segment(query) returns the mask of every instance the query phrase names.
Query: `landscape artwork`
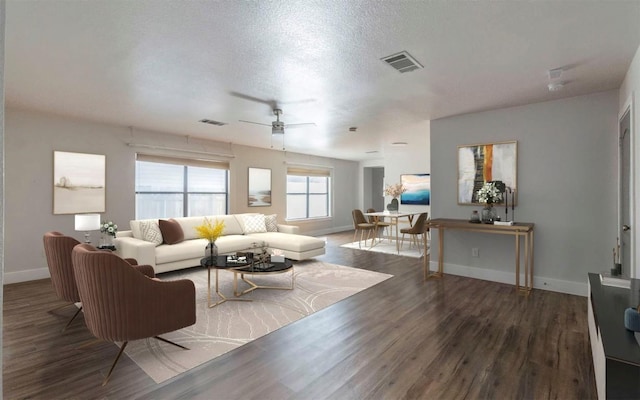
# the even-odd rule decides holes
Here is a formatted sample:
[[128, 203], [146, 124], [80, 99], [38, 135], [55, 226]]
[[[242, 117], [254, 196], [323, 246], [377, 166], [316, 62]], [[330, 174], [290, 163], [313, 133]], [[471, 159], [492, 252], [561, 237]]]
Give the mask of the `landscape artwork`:
[[265, 206], [271, 206], [271, 169], [257, 168], [249, 167], [248, 176], [248, 206], [252, 207]]
[[515, 191], [517, 183], [517, 141], [496, 143], [458, 146], [458, 204], [479, 204], [477, 192], [486, 182], [495, 181], [502, 181], [509, 188]]
[[53, 214], [60, 214], [95, 213], [105, 212], [105, 186], [106, 155], [54, 151], [53, 190]]
[[401, 183], [407, 190], [401, 194], [400, 199], [401, 204], [412, 205], [430, 205], [430, 174], [401, 174]]

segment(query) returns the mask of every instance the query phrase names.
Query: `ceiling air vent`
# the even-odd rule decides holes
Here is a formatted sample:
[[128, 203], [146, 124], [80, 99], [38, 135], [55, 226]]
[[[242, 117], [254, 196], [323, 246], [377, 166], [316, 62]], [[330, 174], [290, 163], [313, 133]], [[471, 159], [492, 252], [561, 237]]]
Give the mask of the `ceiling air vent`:
[[207, 124], [219, 126], [223, 126], [227, 124], [226, 123], [218, 121], [207, 119], [200, 119], [199, 122]]
[[398, 53], [385, 57], [380, 60], [382, 60], [397, 70], [402, 73], [408, 72], [424, 67], [407, 52], [403, 50], [403, 52]]

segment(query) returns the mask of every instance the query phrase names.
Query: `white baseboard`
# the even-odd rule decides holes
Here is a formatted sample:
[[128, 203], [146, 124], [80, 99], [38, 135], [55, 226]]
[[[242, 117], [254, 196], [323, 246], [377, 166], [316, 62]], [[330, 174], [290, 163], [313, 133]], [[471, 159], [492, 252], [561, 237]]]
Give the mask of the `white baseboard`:
[[[449, 274], [503, 283], [511, 284], [515, 284], [515, 272], [507, 272], [453, 264], [444, 263], [443, 269], [445, 274]], [[568, 281], [536, 276], [534, 275], [533, 284], [534, 289], [539, 289], [552, 291], [587, 297], [588, 293], [587, 282], [586, 276], [584, 283], [580, 282]], [[432, 271], [437, 270], [437, 261], [430, 261], [430, 267]], [[521, 274], [520, 280], [521, 284], [524, 282], [524, 274]]]
[[346, 226], [329, 228], [325, 229], [309, 231], [304, 233], [303, 234], [316, 237], [326, 235], [353, 230], [353, 225], [348, 225]]
[[48, 268], [39, 268], [35, 269], [13, 272], [4, 272], [4, 284], [9, 284], [30, 281], [42, 279], [50, 278], [50, 274]]

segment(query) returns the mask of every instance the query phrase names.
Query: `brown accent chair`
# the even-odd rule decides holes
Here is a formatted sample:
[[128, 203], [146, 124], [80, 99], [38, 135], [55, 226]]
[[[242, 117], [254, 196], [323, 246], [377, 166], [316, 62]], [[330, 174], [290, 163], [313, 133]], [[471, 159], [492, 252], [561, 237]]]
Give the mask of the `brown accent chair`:
[[352, 215], [355, 229], [353, 241], [355, 242], [358, 231], [360, 231], [359, 247], [361, 247], [361, 243], [363, 239], [364, 232], [367, 231], [367, 235], [365, 239], [365, 245], [366, 247], [366, 242], [369, 238], [372, 232], [375, 234], [371, 241], [375, 240], [377, 227], [375, 223], [368, 222], [363, 213], [360, 209], [355, 209], [352, 211]]
[[119, 352], [103, 382], [103, 387], [107, 383], [128, 341], [152, 337], [187, 350], [187, 348], [162, 338], [159, 335], [193, 325], [196, 321], [195, 284], [189, 280], [163, 281], [152, 279], [131, 266], [124, 260], [113, 253], [100, 251], [87, 244], [80, 244], [73, 249], [72, 254], [73, 266], [79, 293], [83, 304], [86, 324], [92, 334], [98, 338], [109, 341], [119, 341], [123, 342]]
[[[56, 231], [46, 232], [43, 238], [45, 254], [51, 278], [52, 285], [57, 296], [62, 299], [73, 304], [81, 301], [80, 300], [75, 280], [71, 258], [72, 249], [81, 242], [73, 238]], [[62, 330], [64, 332], [81, 311], [81, 306]], [[63, 307], [70, 305], [66, 304]]]
[[404, 241], [405, 234], [412, 235], [412, 243], [418, 244], [418, 236], [422, 239], [424, 249], [427, 245], [427, 237], [429, 230], [428, 213], [421, 213], [413, 226], [409, 228], [403, 228], [399, 231], [402, 233], [402, 239], [400, 247], [402, 248]]
[[[391, 237], [390, 227], [392, 224], [388, 222], [386, 222], [378, 217], [373, 216], [369, 216], [368, 219], [370, 223], [373, 223], [377, 225], [377, 230], [382, 227], [383, 233], [384, 236], [384, 230], [387, 229], [387, 233], [389, 238]], [[367, 213], [372, 213], [376, 212], [376, 210], [372, 208], [368, 208], [370, 209], [367, 209]]]
[[[78, 291], [73, 269], [71, 253], [74, 247], [81, 243], [76, 239], [56, 231], [51, 231], [44, 234], [43, 239], [45, 253], [53, 287], [58, 297], [71, 303], [77, 303], [81, 301]], [[137, 266], [137, 261], [132, 258], [125, 259], [130, 265], [134, 266], [143, 273], [153, 278], [155, 275], [152, 266]], [[82, 310], [82, 305], [63, 329], [63, 333]], [[70, 305], [66, 304], [63, 307]]]

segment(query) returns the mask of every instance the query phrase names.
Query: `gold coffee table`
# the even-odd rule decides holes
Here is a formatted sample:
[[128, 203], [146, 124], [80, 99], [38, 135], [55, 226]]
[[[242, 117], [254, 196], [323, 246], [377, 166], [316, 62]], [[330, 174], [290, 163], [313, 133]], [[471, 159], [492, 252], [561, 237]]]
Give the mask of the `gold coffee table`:
[[[252, 301], [249, 299], [233, 298], [227, 297], [222, 293], [220, 292], [219, 285], [219, 275], [218, 271], [221, 269], [234, 269], [234, 268], [250, 266], [253, 261], [248, 257], [246, 257], [244, 262], [228, 262], [227, 255], [220, 255], [218, 256], [201, 258], [201, 265], [207, 268], [208, 279], [208, 283], [207, 287], [208, 291], [207, 296], [208, 307], [211, 308], [215, 307], [227, 301]], [[211, 268], [215, 268], [215, 293], [219, 299], [214, 302], [212, 301], [211, 278]], [[237, 286], [236, 277], [234, 273], [234, 290]]]
[[[257, 289], [268, 289], [293, 290], [295, 283], [295, 277], [292, 259], [286, 259], [282, 262], [269, 262], [257, 264], [250, 264], [239, 267], [235, 267], [231, 270], [234, 272], [234, 296], [240, 296], [249, 293]], [[271, 286], [259, 285], [247, 278], [245, 275], [254, 275], [258, 276], [280, 274], [287, 272], [291, 272], [291, 282], [290, 286]], [[240, 279], [251, 286], [243, 291], [238, 291], [238, 275], [240, 275]]]

